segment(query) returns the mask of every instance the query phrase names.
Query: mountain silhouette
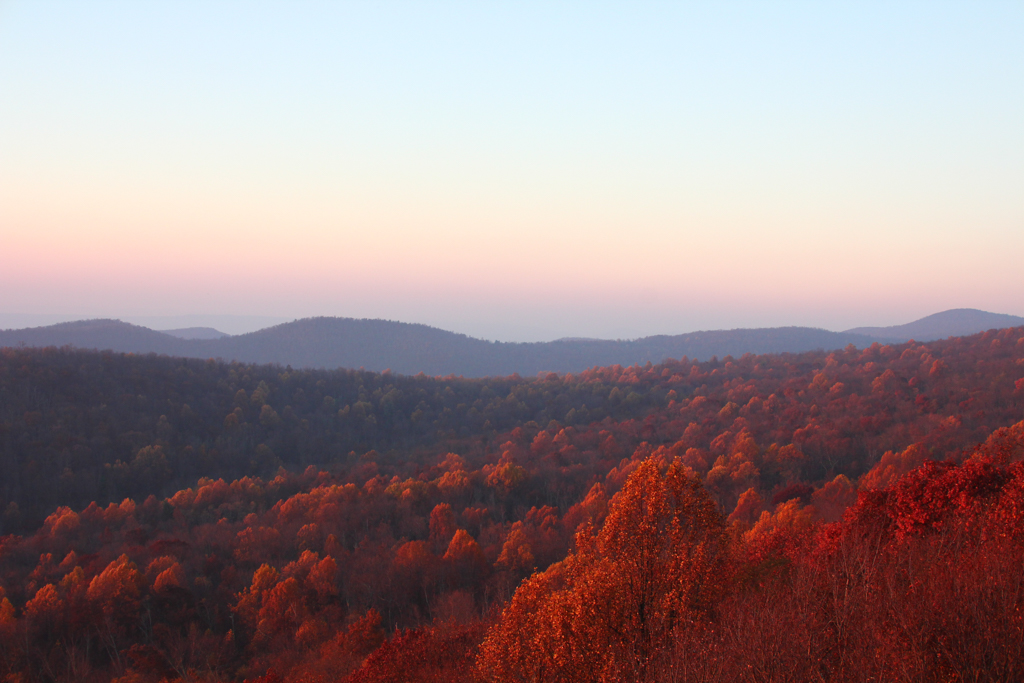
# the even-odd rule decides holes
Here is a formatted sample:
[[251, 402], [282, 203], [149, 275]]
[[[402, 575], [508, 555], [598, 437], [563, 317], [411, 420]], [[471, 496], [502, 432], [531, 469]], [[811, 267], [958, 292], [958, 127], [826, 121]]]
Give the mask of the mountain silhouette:
[[322, 317], [297, 320], [241, 335], [213, 337], [218, 332], [209, 328], [160, 332], [115, 320], [88, 320], [27, 329], [0, 331], [0, 346], [64, 346], [142, 354], [146, 353], [309, 368], [359, 368], [408, 374], [481, 376], [532, 375], [542, 372], [577, 372], [594, 366], [627, 365], [687, 357], [699, 360], [728, 356], [838, 349], [851, 344], [861, 348], [876, 342], [894, 343], [913, 338], [920, 341], [977, 332], [993, 327], [1024, 326], [1024, 318], [964, 309], [943, 312], [903, 326], [857, 329], [839, 332], [803, 327], [788, 327], [703, 331], [677, 335], [658, 335], [632, 340], [569, 338], [548, 342], [492, 342], [424, 325], [383, 320]]
[[323, 317], [298, 320], [246, 334], [212, 339], [188, 339], [115, 320], [89, 320], [28, 329], [0, 331], [0, 346], [65, 346], [133, 353], [151, 353], [254, 363], [273, 363], [300, 368], [355, 368], [411, 374], [480, 376], [533, 375], [542, 372], [577, 372], [588, 367], [653, 362], [685, 356], [695, 359], [750, 353], [794, 352], [842, 347], [851, 343], [864, 347], [877, 339], [869, 336], [798, 327], [709, 331], [670, 336], [662, 335], [633, 340], [565, 339], [551, 342], [519, 343], [491, 342], [423, 325], [380, 320]]
[[907, 324], [885, 327], [863, 327], [855, 328], [845, 331], [849, 333], [907, 341], [911, 339], [918, 341], [928, 341], [956, 336], [965, 336], [993, 329], [1024, 326], [1024, 317], [988, 312], [976, 309], [953, 309], [930, 315]]

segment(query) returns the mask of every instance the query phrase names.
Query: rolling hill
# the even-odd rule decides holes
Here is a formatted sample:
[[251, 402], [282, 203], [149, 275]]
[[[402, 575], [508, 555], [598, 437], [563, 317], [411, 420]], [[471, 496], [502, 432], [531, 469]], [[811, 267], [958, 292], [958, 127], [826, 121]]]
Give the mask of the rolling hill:
[[1024, 325], [1024, 317], [987, 312], [976, 309], [952, 309], [924, 317], [908, 324], [885, 327], [862, 327], [850, 329], [847, 333], [866, 335], [897, 340], [901, 342], [913, 339], [917, 341], [929, 341], [956, 336], [965, 336], [992, 329], [999, 329]]
[[491, 342], [423, 325], [380, 320], [337, 318], [308, 318], [241, 335], [213, 339], [185, 338], [114, 320], [92, 320], [19, 330], [0, 331], [0, 346], [65, 346], [133, 353], [156, 353], [182, 357], [209, 358], [255, 363], [273, 363], [300, 368], [363, 368], [374, 371], [390, 370], [403, 374], [483, 376], [532, 375], [542, 372], [576, 372], [595, 366], [644, 364], [670, 358], [706, 359], [716, 356], [787, 352], [840, 348], [852, 343], [860, 347], [876, 342], [877, 337], [798, 327], [709, 331], [670, 336], [662, 335], [627, 341], [575, 339], [530, 343]]
[[628, 365], [687, 357], [701, 361], [717, 356], [840, 349], [850, 344], [863, 348], [874, 342], [900, 342], [912, 338], [920, 341], [970, 334], [992, 328], [1024, 325], [1024, 318], [964, 309], [943, 312], [906, 325], [880, 328], [858, 328], [841, 332], [802, 327], [720, 330], [653, 336], [632, 340], [609, 340], [574, 338], [532, 343], [491, 342], [423, 325], [381, 320], [321, 317], [295, 321], [232, 337], [207, 328], [160, 332], [115, 320], [92, 320], [0, 332], [0, 346], [66, 346], [134, 353], [153, 353], [192, 358], [214, 358], [252, 363], [272, 363], [300, 368], [361, 368], [407, 374], [482, 376], [534, 375], [540, 372], [578, 372], [595, 366]]

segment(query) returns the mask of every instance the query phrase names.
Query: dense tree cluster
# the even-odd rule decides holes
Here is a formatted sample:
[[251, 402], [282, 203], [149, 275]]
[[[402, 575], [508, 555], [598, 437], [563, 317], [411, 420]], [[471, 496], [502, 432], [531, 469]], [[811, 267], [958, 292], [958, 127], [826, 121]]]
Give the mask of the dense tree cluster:
[[[55, 350], [0, 351], [0, 445], [4, 471], [4, 524], [22, 533], [0, 537], [0, 674], [31, 680], [215, 681], [552, 680], [1016, 680], [1022, 646], [1024, 518], [1024, 329], [1012, 329], [948, 341], [817, 353], [595, 369], [577, 375], [471, 380], [287, 369]], [[50, 506], [35, 527], [31, 515]]]
[[1024, 422], [996, 431], [986, 442], [955, 460], [923, 463], [883, 489], [863, 489], [840, 523], [822, 524], [818, 507], [797, 497], [764, 508], [752, 524], [735, 514], [725, 520], [698, 479], [665, 450], [643, 456], [611, 501], [599, 486], [564, 514], [533, 508], [520, 521], [495, 521], [487, 507], [420, 506], [410, 490], [371, 479], [363, 487], [336, 483], [322, 471], [261, 480], [209, 481], [166, 500], [57, 510], [32, 537], [5, 537], [0, 552], [0, 663], [28, 680], [223, 681], [245, 677], [287, 681], [524, 680], [1017, 680], [1024, 628], [1024, 565]]
[[[620, 514], [628, 511], [632, 533], [642, 539], [612, 553], [613, 581], [619, 583], [614, 600], [594, 592], [606, 579], [601, 567], [579, 572], [573, 566], [591, 551], [588, 544], [564, 561], [524, 582], [483, 645], [477, 674], [484, 681], [535, 681], [649, 680], [658, 681], [960, 681], [1015, 681], [1024, 675], [1024, 594], [1019, 590], [1024, 577], [1024, 422], [998, 432], [965, 459], [922, 464], [883, 490], [865, 490], [839, 523], [816, 524], [817, 509], [794, 498], [762, 513], [754, 527], [735, 521], [727, 528], [732, 554], [730, 562], [716, 562], [718, 554], [664, 535], [656, 543], [642, 541], [649, 520], [660, 508], [637, 509], [628, 494], [631, 485], [645, 483], [647, 501], [658, 501], [660, 489], [650, 459], [630, 477], [630, 485], [613, 501], [602, 535]], [[707, 539], [717, 540], [723, 527], [712, 515], [690, 514], [685, 517]], [[626, 611], [632, 620], [624, 623], [618, 610], [639, 587], [647, 602]], [[663, 564], [681, 551], [687, 558], [681, 572]], [[649, 574], [656, 580], [644, 580], [642, 569], [660, 567]], [[694, 584], [701, 589], [697, 601], [690, 597]]]

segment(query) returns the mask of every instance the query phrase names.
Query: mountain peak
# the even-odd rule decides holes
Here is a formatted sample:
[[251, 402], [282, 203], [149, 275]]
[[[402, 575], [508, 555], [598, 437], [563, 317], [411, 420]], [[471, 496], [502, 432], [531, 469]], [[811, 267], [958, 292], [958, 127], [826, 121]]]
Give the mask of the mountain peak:
[[847, 333], [887, 338], [902, 341], [913, 339], [917, 341], [928, 341], [955, 336], [965, 336], [993, 329], [1024, 326], [1024, 317], [995, 313], [969, 308], [959, 308], [936, 313], [906, 324], [884, 327], [862, 327], [846, 330]]

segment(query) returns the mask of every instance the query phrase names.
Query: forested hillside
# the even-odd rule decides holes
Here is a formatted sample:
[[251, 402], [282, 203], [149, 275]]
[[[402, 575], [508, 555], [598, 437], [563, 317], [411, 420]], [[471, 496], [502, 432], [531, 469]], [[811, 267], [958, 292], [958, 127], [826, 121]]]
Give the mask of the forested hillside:
[[941, 341], [804, 353], [594, 368], [577, 374], [475, 380], [348, 371], [293, 371], [286, 368], [65, 350], [6, 349], [0, 352], [0, 443], [4, 536], [0, 545], [0, 673], [36, 680], [376, 681], [667, 680], [1016, 680], [1024, 637], [1021, 552], [1024, 548], [1024, 327]]
[[[171, 494], [203, 477], [274, 476], [280, 466], [294, 471], [312, 465], [348, 476], [369, 450], [387, 473], [404, 475], [439, 451], [454, 450], [467, 457], [496, 459], [517, 426], [542, 457], [558, 437], [580, 455], [558, 456], [581, 481], [563, 483], [575, 495], [641, 444], [685, 444], [693, 469], [704, 472], [739, 439], [800, 453], [791, 476], [811, 482], [832, 473], [858, 477], [885, 453], [923, 439], [941, 450], [969, 445], [1019, 415], [1024, 396], [1013, 384], [1024, 372], [1018, 365], [1017, 328], [923, 345], [878, 346], [828, 353], [732, 358], [698, 363], [684, 359], [659, 365], [597, 368], [576, 374], [474, 380], [405, 376], [357, 371], [292, 371], [276, 367], [48, 349], [0, 350], [0, 465], [4, 473], [0, 497], [8, 530], [36, 524], [57, 505], [75, 506]], [[768, 489], [779, 483], [781, 465], [767, 468], [755, 478]], [[565, 476], [554, 468], [547, 485]]]

